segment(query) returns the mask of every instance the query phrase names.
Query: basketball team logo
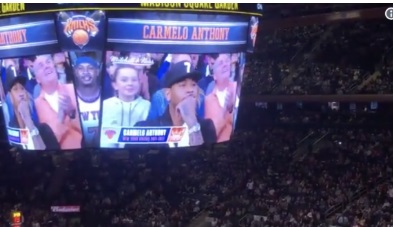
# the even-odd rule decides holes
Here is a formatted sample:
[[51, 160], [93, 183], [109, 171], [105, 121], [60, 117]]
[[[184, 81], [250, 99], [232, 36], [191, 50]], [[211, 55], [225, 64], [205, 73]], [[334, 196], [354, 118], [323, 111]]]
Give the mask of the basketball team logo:
[[25, 129], [21, 129], [20, 134], [20, 138], [21, 144], [27, 144], [28, 142], [28, 131]]
[[177, 142], [181, 141], [182, 138], [185, 132], [185, 128], [183, 127], [173, 127], [173, 129], [172, 127], [168, 138], [168, 142]]
[[100, 31], [99, 29], [99, 25], [105, 14], [101, 11], [96, 11], [90, 15], [70, 15], [65, 12], [59, 12], [59, 18], [62, 22], [63, 28], [63, 32], [66, 37], [71, 39], [73, 43], [81, 49], [89, 43], [90, 39], [97, 36]]
[[252, 47], [255, 47], [256, 40], [258, 31], [259, 19], [256, 17], [251, 17], [250, 26], [250, 34], [249, 34], [252, 45]]
[[111, 140], [114, 136], [116, 133], [116, 131], [114, 130], [109, 129], [105, 131], [105, 134], [107, 138]]

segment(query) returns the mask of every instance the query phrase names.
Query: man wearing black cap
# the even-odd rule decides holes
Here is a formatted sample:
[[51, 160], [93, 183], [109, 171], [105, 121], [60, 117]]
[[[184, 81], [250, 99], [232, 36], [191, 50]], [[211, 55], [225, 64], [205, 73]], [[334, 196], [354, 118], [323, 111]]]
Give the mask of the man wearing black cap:
[[216, 135], [213, 122], [209, 119], [198, 119], [197, 116], [196, 111], [199, 93], [197, 82], [200, 77], [200, 73], [196, 71], [191, 71], [191, 63], [188, 61], [181, 61], [171, 65], [164, 78], [165, 92], [166, 99], [168, 100], [169, 104], [164, 114], [156, 119], [139, 122], [134, 126], [142, 127], [147, 126], [151, 127], [160, 126], [182, 126], [186, 127], [185, 135], [178, 144], [174, 144], [175, 147], [188, 146], [197, 146], [206, 143], [214, 143], [216, 140]]
[[98, 128], [99, 124], [100, 102], [101, 91], [99, 71], [99, 66], [96, 60], [90, 57], [85, 56], [77, 58], [74, 68], [74, 73], [75, 77], [77, 98], [83, 131], [84, 139], [84, 143], [85, 147], [97, 147], [99, 144], [99, 139]]
[[60, 148], [59, 144], [51, 128], [45, 123], [37, 123], [37, 119], [36, 112], [34, 108], [33, 101], [31, 96], [25, 88], [27, 77], [18, 76], [9, 81], [8, 85], [9, 91], [8, 95], [13, 108], [12, 114], [8, 123], [7, 121], [7, 127], [22, 129], [26, 129], [28, 132], [27, 136], [28, 138], [27, 143], [23, 148], [31, 150], [58, 149]]

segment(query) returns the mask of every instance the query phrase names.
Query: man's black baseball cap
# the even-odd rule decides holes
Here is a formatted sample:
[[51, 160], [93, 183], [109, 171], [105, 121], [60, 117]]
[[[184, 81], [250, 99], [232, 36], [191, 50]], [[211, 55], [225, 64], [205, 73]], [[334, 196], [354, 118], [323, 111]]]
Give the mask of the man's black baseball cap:
[[191, 69], [191, 63], [188, 61], [183, 61], [170, 65], [170, 69], [167, 72], [164, 79], [164, 86], [168, 88], [169, 88], [176, 83], [180, 82], [188, 78], [189, 78], [197, 82], [200, 78], [201, 76], [200, 72], [193, 69]]
[[24, 88], [27, 81], [27, 78], [22, 76], [17, 76], [13, 78], [12, 78], [8, 84], [8, 90], [11, 91], [12, 87], [16, 84], [18, 83], [22, 85]]

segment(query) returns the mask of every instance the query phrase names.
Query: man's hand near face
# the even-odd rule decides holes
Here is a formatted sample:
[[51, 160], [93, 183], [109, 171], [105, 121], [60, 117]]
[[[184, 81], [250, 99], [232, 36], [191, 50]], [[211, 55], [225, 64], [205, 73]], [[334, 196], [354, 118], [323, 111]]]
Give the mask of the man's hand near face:
[[197, 123], [196, 108], [196, 98], [192, 97], [194, 96], [189, 96], [181, 101], [177, 106], [176, 108], [178, 113], [182, 116], [181, 117], [183, 120], [188, 126], [188, 127], [192, 127]]

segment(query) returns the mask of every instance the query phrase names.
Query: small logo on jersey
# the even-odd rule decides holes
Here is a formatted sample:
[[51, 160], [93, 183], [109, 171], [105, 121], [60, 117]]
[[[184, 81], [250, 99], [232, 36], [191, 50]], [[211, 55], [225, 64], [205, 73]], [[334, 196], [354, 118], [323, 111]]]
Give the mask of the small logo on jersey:
[[98, 27], [102, 18], [104, 14], [102, 11], [95, 11], [92, 15], [88, 16], [84, 15], [73, 15], [71, 16], [64, 12], [59, 13], [59, 17], [62, 22], [63, 26], [63, 32], [66, 36], [72, 40], [75, 45], [82, 49], [85, 46], [89, 43], [90, 39], [94, 37], [100, 32]]
[[168, 140], [168, 142], [179, 142], [182, 138], [185, 132], [185, 128], [183, 127], [175, 127], [171, 128], [170, 134]]
[[20, 132], [20, 136], [21, 144], [27, 144], [28, 142], [28, 131], [26, 129], [22, 129]]
[[393, 7], [390, 7], [386, 9], [385, 13], [385, 17], [389, 20], [393, 20]]
[[258, 31], [259, 19], [256, 17], [251, 17], [250, 26], [250, 38], [252, 43], [252, 47], [255, 47], [256, 40]]
[[106, 135], [108, 139], [112, 139], [116, 133], [116, 131], [114, 130], [107, 130], [105, 131], [105, 135]]

